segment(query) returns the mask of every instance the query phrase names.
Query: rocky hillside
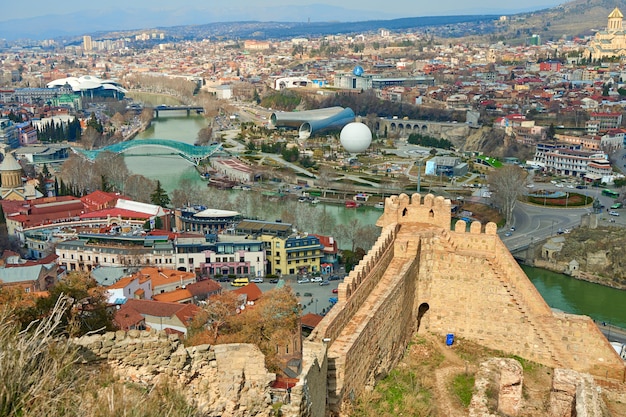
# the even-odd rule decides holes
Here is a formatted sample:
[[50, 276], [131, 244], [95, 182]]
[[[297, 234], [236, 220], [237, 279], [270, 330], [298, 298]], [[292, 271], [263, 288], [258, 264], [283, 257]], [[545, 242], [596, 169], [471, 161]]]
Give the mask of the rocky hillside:
[[539, 34], [543, 40], [556, 40], [563, 36], [573, 37], [594, 35], [595, 31], [606, 28], [608, 15], [616, 6], [626, 13], [626, 0], [575, 0], [550, 9], [541, 10], [535, 12], [516, 15], [511, 19], [508, 24], [500, 28], [502, 36], [507, 39], [514, 39], [521, 36], [525, 37], [531, 34]]
[[582, 272], [595, 276], [594, 281], [612, 287], [626, 289], [626, 260], [623, 255], [626, 244], [626, 235], [622, 227], [600, 227], [593, 229], [580, 227], [575, 229], [569, 234], [563, 235], [565, 239], [565, 244], [556, 259], [558, 263], [567, 263], [573, 260], [578, 262]]

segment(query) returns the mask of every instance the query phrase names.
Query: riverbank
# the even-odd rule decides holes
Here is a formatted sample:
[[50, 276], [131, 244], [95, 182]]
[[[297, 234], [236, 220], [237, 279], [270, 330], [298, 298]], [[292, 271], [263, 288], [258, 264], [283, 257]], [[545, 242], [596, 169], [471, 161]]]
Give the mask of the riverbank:
[[553, 272], [563, 274], [575, 279], [605, 286], [611, 288], [621, 290], [626, 290], [626, 284], [624, 284], [610, 280], [608, 278], [582, 271], [578, 270], [574, 271], [574, 273], [567, 273], [569, 267], [569, 263], [561, 262], [548, 261], [540, 259], [536, 259], [532, 266], [538, 268], [544, 269]]

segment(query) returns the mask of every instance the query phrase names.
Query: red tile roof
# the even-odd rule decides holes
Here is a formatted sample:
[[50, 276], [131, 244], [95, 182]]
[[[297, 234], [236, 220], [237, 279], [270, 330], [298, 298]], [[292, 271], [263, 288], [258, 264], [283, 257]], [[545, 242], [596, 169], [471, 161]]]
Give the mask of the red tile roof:
[[118, 217], [132, 219], [143, 219], [148, 220], [151, 216], [148, 214], [124, 209], [116, 208], [108, 208], [102, 210], [94, 211], [82, 214], [80, 217], [82, 219], [92, 219], [112, 217]]
[[262, 292], [258, 286], [254, 283], [250, 283], [247, 285], [232, 291], [238, 294], [247, 295], [247, 301], [251, 301], [253, 302], [257, 300], [262, 296]]
[[323, 316], [311, 313], [308, 313], [301, 317], [301, 322], [302, 326], [308, 327], [312, 329], [316, 327], [321, 321], [323, 318]]
[[119, 194], [113, 193], [109, 193], [99, 190], [97, 190], [87, 195], [80, 198], [84, 206], [86, 211], [100, 210], [106, 207], [113, 207], [118, 198], [123, 198]]
[[128, 299], [116, 313], [116, 322], [118, 315], [123, 314], [130, 308], [143, 316], [147, 315], [157, 317], [165, 317], [170, 318], [176, 315], [184, 324], [196, 314], [201, 308], [191, 304], [181, 304], [175, 303], [154, 301], [150, 300]]

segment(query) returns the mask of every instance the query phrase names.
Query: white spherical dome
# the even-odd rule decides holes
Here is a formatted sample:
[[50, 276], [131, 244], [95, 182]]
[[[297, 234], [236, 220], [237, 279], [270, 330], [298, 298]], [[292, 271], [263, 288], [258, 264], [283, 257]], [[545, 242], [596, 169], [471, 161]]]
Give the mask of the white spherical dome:
[[340, 136], [340, 141], [345, 150], [351, 153], [360, 153], [367, 149], [371, 143], [372, 139], [372, 134], [369, 128], [365, 124], [357, 122], [348, 123], [341, 131]]

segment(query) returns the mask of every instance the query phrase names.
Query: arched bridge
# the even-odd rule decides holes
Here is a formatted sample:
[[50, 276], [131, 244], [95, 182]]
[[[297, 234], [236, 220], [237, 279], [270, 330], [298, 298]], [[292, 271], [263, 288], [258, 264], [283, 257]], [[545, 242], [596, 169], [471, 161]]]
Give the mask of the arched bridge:
[[134, 140], [126, 141], [107, 146], [96, 150], [86, 150], [78, 148], [72, 148], [73, 151], [82, 155], [90, 160], [95, 160], [99, 153], [104, 151], [108, 151], [119, 154], [125, 152], [130, 149], [134, 148], [147, 146], [165, 148], [173, 151], [180, 156], [198, 166], [200, 161], [209, 157], [222, 149], [221, 144], [206, 146], [196, 146], [186, 143], [172, 140], [160, 139], [144, 139], [142, 140]]
[[436, 122], [424, 120], [398, 119], [390, 119], [380, 118], [375, 122], [374, 130], [380, 135], [389, 134], [395, 134], [404, 137], [408, 137], [411, 133], [426, 134], [430, 136], [441, 137], [446, 133], [451, 133], [455, 132], [461, 135], [468, 136], [470, 128], [466, 123], [448, 122]]

